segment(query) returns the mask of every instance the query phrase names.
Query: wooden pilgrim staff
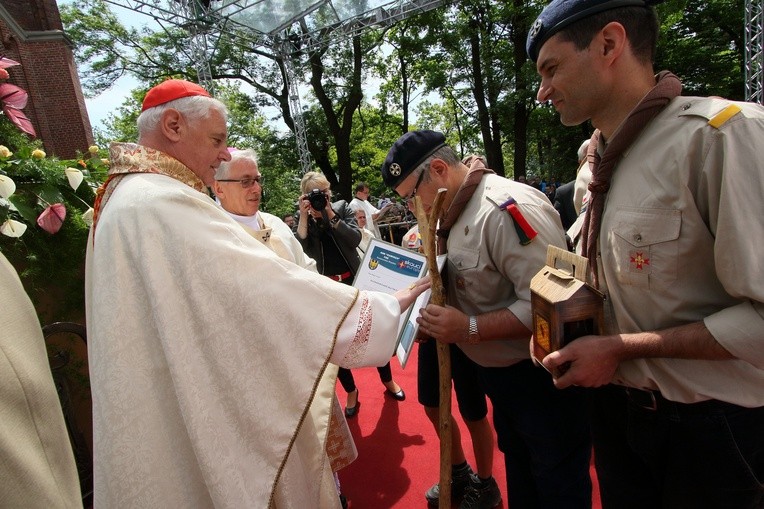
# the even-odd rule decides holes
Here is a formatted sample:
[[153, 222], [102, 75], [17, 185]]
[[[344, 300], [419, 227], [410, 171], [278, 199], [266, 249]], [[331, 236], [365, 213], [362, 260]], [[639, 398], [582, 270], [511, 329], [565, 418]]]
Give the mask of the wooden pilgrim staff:
[[[451, 425], [451, 363], [449, 345], [437, 341], [437, 351], [439, 370], [439, 421], [440, 455], [439, 500], [439, 509], [447, 509], [451, 507], [451, 446], [452, 442]], [[431, 281], [431, 303], [441, 306], [445, 306], [445, 293], [436, 258], [435, 233], [443, 202], [446, 192], [446, 188], [440, 188], [437, 193], [429, 217], [424, 210], [420, 197], [415, 196], [415, 209], [424, 251], [428, 265], [428, 271]]]

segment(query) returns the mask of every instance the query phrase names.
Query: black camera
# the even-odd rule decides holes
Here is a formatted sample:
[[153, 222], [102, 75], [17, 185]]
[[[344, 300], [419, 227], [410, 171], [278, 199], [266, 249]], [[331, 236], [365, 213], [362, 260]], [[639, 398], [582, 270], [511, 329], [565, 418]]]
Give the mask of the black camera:
[[313, 189], [309, 194], [308, 192], [307, 197], [313, 209], [319, 211], [323, 210], [326, 206], [327, 202], [327, 198], [325, 193], [319, 189]]

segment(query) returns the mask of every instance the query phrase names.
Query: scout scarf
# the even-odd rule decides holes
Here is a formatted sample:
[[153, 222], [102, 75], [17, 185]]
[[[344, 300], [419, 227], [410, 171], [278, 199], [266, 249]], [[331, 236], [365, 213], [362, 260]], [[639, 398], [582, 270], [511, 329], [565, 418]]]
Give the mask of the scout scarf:
[[110, 154], [111, 168], [105, 182], [98, 188], [94, 205], [93, 225], [92, 227], [94, 236], [98, 219], [103, 208], [116, 187], [125, 175], [132, 173], [152, 173], [165, 175], [184, 183], [202, 193], [205, 187], [198, 176], [179, 161], [158, 150], [132, 143], [112, 143], [110, 147]]
[[592, 179], [588, 187], [591, 194], [583, 225], [582, 236], [582, 253], [589, 261], [595, 288], [599, 288], [597, 262], [598, 238], [606, 194], [609, 190], [612, 174], [622, 154], [633, 142], [649, 122], [675, 97], [680, 95], [682, 86], [678, 78], [668, 71], [663, 71], [656, 76], [656, 84], [629, 114], [608, 142], [601, 157], [597, 149], [601, 134], [599, 128], [593, 133], [587, 154], [587, 158], [592, 168]]
[[470, 168], [468, 172], [440, 223], [440, 227], [437, 231], [437, 235], [439, 239], [437, 250], [439, 255], [446, 252], [446, 240], [448, 237], [450, 229], [459, 217], [472, 196], [476, 188], [486, 173], [494, 173], [494, 171], [485, 167], [480, 157], [470, 156], [465, 160], [465, 164]]

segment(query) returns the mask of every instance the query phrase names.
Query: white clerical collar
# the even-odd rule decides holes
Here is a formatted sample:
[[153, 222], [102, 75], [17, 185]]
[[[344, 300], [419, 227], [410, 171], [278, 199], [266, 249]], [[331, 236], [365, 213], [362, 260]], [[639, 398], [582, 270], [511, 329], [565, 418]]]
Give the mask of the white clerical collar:
[[259, 211], [255, 215], [251, 216], [243, 216], [235, 214], [228, 212], [228, 214], [238, 222], [243, 224], [248, 227], [256, 231], [262, 230], [262, 228], [260, 220]]

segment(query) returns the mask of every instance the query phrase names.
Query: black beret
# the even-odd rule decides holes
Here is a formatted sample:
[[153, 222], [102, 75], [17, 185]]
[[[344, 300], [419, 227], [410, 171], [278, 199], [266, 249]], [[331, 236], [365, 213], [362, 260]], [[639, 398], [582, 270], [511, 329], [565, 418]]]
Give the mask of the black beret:
[[443, 133], [429, 130], [408, 131], [393, 144], [387, 155], [386, 159], [381, 168], [382, 178], [387, 186], [394, 189], [415, 169], [438, 149], [446, 145], [446, 140]]
[[662, 2], [665, 0], [554, 0], [546, 6], [530, 28], [526, 43], [526, 50], [529, 57], [533, 62], [537, 61], [539, 52], [544, 43], [559, 31], [577, 21], [601, 12], [617, 8], [633, 6], [640, 7], [648, 7]]

